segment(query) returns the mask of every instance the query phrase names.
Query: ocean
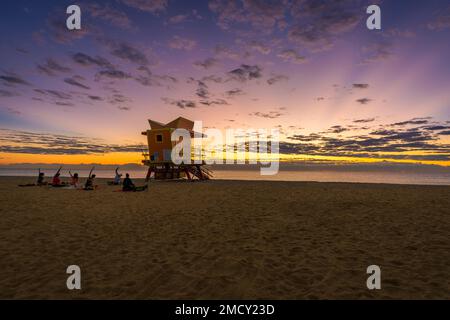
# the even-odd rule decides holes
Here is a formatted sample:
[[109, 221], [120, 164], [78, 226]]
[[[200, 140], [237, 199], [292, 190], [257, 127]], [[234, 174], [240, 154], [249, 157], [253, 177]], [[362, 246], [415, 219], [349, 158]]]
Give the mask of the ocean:
[[[251, 170], [241, 169], [237, 170], [220, 168], [213, 171], [214, 179], [227, 180], [256, 180], [279, 181], [305, 181], [328, 182], [370, 183], [406, 184], [429, 185], [450, 185], [450, 170], [426, 170], [422, 171], [416, 170], [384, 170], [381, 168], [377, 170], [347, 170], [343, 169], [337, 170], [326, 168], [315, 168], [280, 170], [276, 175], [268, 176], [261, 176], [259, 170]], [[37, 169], [0, 167], [0, 176], [37, 176]], [[133, 179], [145, 178], [146, 174], [146, 167], [120, 170], [122, 174], [129, 173]], [[98, 168], [94, 172], [98, 178], [113, 178], [115, 174], [114, 169], [108, 168]], [[77, 172], [81, 178], [87, 177], [89, 173], [88, 169], [72, 170], [72, 173]], [[56, 170], [52, 168], [43, 170], [47, 178], [52, 177]], [[61, 172], [62, 177], [69, 177], [69, 171], [64, 168]]]

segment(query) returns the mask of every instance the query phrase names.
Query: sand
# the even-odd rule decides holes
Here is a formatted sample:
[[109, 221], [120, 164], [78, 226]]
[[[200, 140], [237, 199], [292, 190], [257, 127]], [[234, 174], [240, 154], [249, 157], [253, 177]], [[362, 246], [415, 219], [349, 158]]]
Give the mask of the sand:
[[[133, 193], [112, 192], [118, 189], [100, 181], [100, 189], [94, 192], [52, 189], [45, 187], [19, 188], [16, 184], [30, 182], [35, 179], [1, 177], [0, 185], [0, 298], [5, 299], [87, 299], [334, 299], [378, 299], [405, 298], [450, 299], [450, 186], [420, 186], [299, 182], [214, 181], [190, 183], [159, 182], [151, 184], [149, 192]], [[81, 266], [82, 290], [69, 291], [66, 287], [66, 267], [73, 264]], [[381, 267], [382, 289], [369, 291], [366, 286], [366, 268], [373, 263]]]

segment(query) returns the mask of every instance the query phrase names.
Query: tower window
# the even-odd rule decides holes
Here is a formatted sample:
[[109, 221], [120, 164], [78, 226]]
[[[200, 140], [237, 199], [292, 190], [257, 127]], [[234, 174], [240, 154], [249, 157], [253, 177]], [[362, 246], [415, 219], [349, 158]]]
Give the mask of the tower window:
[[157, 134], [156, 137], [156, 142], [158, 143], [162, 143], [163, 142], [163, 138], [162, 134]]

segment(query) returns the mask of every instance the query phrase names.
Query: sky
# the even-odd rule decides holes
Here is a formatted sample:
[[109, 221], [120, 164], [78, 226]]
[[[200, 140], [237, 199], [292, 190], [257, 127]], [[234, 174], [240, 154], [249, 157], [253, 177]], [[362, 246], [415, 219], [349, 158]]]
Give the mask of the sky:
[[[352, 162], [375, 162], [382, 161], [450, 165], [450, 2], [446, 0], [415, 1], [387, 0], [342, 0], [338, 1], [302, 0], [198, 0], [26, 1], [2, 1], [0, 27], [0, 163], [101, 163], [105, 164], [140, 163], [147, 142], [141, 132], [149, 128], [148, 118], [166, 123], [180, 116], [203, 121], [204, 128], [266, 128], [278, 128], [281, 134], [280, 151], [283, 160], [297, 160]], [[66, 7], [76, 3], [81, 9], [81, 30], [66, 29]], [[381, 9], [381, 30], [368, 30], [366, 7], [377, 3]]]

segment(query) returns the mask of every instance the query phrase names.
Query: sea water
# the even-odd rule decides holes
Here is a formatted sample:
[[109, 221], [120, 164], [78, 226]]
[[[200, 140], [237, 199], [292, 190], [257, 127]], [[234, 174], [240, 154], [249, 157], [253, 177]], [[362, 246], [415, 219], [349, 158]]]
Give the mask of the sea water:
[[[220, 168], [222, 169], [212, 169], [214, 179], [227, 180], [257, 180], [280, 181], [306, 181], [329, 182], [371, 183], [408, 184], [431, 185], [450, 185], [450, 170], [434, 171], [428, 171], [400, 170], [396, 171], [390, 170], [348, 170], [310, 169], [293, 169], [285, 170], [281, 169], [277, 174], [270, 176], [261, 176], [259, 170], [251, 170], [241, 169], [237, 170]], [[37, 176], [37, 169], [20, 169], [14, 168], [0, 167], [0, 176]], [[122, 174], [129, 173], [132, 179], [146, 178], [146, 167], [135, 169], [119, 170]], [[114, 169], [107, 169], [101, 168], [94, 171], [98, 178], [108, 178], [113, 179], [115, 175]], [[88, 176], [90, 170], [86, 169], [72, 170], [73, 173], [77, 172], [81, 178]], [[51, 178], [57, 169], [46, 169], [41, 171], [43, 171], [47, 179]], [[61, 177], [69, 177], [69, 170], [61, 169]]]

